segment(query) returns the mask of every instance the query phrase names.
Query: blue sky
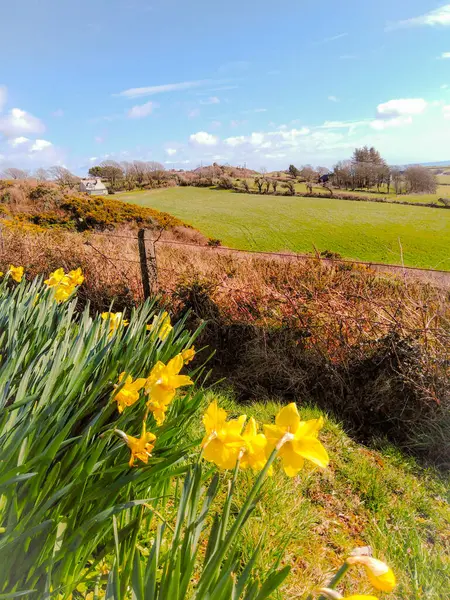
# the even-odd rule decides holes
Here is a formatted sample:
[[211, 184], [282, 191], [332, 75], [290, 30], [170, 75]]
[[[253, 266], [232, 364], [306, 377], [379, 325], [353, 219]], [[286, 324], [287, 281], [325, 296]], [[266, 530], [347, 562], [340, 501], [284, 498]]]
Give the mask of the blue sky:
[[15, 166], [31, 169], [60, 163], [80, 174], [103, 159], [160, 161], [168, 168], [191, 168], [214, 161], [272, 169], [285, 168], [291, 163], [332, 166], [337, 160], [348, 157], [356, 145], [374, 144], [391, 163], [450, 160], [450, 5], [430, 0], [341, 0], [229, 0], [223, 3], [200, 0], [16, 0], [2, 3], [0, 29], [0, 167]]

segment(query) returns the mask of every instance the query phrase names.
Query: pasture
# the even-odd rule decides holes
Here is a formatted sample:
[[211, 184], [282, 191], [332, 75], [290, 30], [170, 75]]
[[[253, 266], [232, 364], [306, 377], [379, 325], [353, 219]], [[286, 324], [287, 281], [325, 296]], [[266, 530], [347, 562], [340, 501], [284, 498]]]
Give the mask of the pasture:
[[117, 194], [118, 199], [165, 211], [189, 223], [206, 235], [220, 239], [223, 245], [247, 250], [270, 251], [291, 251], [299, 253], [328, 250], [336, 252], [349, 259], [411, 266], [446, 270], [450, 270], [450, 211], [442, 209], [318, 198], [243, 194], [220, 190], [190, 187], [176, 187], [164, 189]]

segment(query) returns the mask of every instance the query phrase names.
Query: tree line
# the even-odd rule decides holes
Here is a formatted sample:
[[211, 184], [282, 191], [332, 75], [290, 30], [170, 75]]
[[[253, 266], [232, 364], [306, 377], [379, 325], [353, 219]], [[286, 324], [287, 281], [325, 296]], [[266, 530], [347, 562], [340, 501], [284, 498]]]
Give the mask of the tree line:
[[306, 183], [307, 187], [311, 187], [312, 181], [319, 183], [325, 174], [334, 187], [349, 190], [376, 190], [379, 194], [383, 191], [389, 194], [392, 188], [396, 194], [421, 193], [435, 194], [437, 190], [437, 180], [433, 172], [425, 167], [418, 165], [409, 166], [403, 169], [395, 166], [389, 166], [377, 150], [373, 147], [364, 146], [363, 148], [356, 148], [350, 159], [337, 162], [331, 172], [321, 167], [314, 169], [309, 165], [297, 169], [293, 164], [289, 166], [288, 173], [294, 178], [299, 178]]

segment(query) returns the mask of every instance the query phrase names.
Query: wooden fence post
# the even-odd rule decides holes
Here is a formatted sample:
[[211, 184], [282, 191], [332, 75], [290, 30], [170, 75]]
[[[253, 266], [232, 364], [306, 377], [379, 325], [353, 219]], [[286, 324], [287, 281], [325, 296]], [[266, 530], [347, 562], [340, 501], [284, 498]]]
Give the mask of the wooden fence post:
[[157, 285], [157, 267], [155, 245], [154, 241], [150, 239], [149, 244], [146, 240], [146, 229], [140, 229], [138, 233], [138, 241], [142, 281], [144, 297], [145, 299], [149, 298], [156, 293]]

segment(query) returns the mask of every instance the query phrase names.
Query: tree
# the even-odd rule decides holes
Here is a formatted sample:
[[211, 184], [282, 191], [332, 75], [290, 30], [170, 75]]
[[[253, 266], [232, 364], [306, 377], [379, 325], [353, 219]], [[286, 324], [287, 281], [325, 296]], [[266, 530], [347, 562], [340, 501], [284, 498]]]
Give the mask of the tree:
[[265, 181], [264, 177], [255, 177], [254, 179], [254, 183], [255, 187], [257, 187], [259, 195], [263, 193], [262, 189], [263, 190], [264, 181]]
[[437, 179], [431, 170], [419, 165], [415, 166], [410, 166], [405, 170], [404, 175], [406, 186], [408, 193], [436, 193], [437, 187]]
[[292, 196], [295, 195], [295, 186], [293, 182], [294, 181], [289, 180], [283, 184], [282, 187], [287, 190], [287, 194]]
[[294, 178], [296, 178], [298, 177], [300, 173], [298, 169], [292, 164], [289, 167], [288, 171], [290, 175]]
[[88, 174], [93, 177], [100, 177], [100, 179], [103, 175], [103, 168], [100, 166], [94, 166], [89, 169]]
[[28, 171], [17, 168], [11, 167], [4, 169], [2, 176], [5, 179], [23, 180], [27, 179], [28, 175], [29, 175]]
[[276, 193], [277, 191], [278, 183], [279, 183], [277, 179], [273, 179], [272, 182], [273, 192]]
[[77, 184], [79, 180], [79, 178], [72, 174], [67, 168], [60, 166], [56, 165], [48, 169], [48, 173], [52, 180], [62, 187], [71, 187]]
[[112, 189], [116, 188], [117, 181], [123, 179], [124, 174], [121, 165], [117, 162], [113, 160], [106, 160], [108, 161], [103, 161], [100, 165], [102, 172], [100, 176], [108, 180]]
[[394, 185], [395, 193], [398, 195], [402, 193], [403, 175], [402, 171], [397, 167], [392, 167], [391, 169], [391, 173], [392, 181]]
[[42, 181], [47, 181], [48, 177], [48, 172], [43, 168], [39, 168], [35, 171], [34, 176], [38, 181], [44, 182]]

